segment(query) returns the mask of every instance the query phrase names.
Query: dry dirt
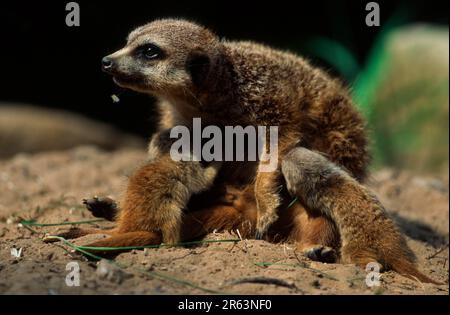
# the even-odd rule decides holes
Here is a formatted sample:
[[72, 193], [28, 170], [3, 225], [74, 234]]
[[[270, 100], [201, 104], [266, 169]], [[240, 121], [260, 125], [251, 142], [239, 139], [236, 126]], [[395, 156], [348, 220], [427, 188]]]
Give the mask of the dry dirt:
[[[386, 170], [373, 173], [370, 183], [408, 238], [408, 243], [417, 255], [420, 269], [433, 278], [447, 284], [443, 285], [422, 284], [405, 278], [393, 272], [382, 273], [380, 286], [370, 288], [365, 284], [366, 272], [352, 265], [326, 264], [311, 261], [294, 252], [293, 244], [272, 244], [262, 241], [246, 240], [235, 243], [214, 243], [185, 247], [136, 250], [118, 255], [115, 259], [121, 266], [112, 265], [106, 261], [97, 262], [71, 252], [69, 246], [59, 243], [46, 244], [41, 240], [43, 233], [55, 231], [59, 227], [33, 227], [29, 229], [17, 223], [22, 219], [34, 219], [40, 223], [54, 223], [92, 219], [88, 211], [84, 210], [81, 204], [82, 198], [95, 195], [107, 195], [118, 199], [125, 187], [127, 175], [145, 158], [144, 152], [128, 150], [106, 153], [91, 147], [82, 147], [67, 151], [26, 155], [20, 154], [8, 160], [0, 161], [0, 294], [203, 294], [211, 290], [223, 293], [256, 294], [448, 294], [448, 271], [449, 203], [448, 176], [433, 178]], [[65, 280], [70, 270], [65, 270], [68, 262], [78, 262], [80, 269], [80, 286], [67, 286]], [[227, 233], [210, 234], [207, 239], [236, 239], [235, 235]], [[256, 279], [270, 279], [269, 283], [248, 283]], [[14, 257], [10, 251], [15, 249], [20, 252], [20, 257]], [[111, 223], [99, 222], [99, 226], [107, 226]]]

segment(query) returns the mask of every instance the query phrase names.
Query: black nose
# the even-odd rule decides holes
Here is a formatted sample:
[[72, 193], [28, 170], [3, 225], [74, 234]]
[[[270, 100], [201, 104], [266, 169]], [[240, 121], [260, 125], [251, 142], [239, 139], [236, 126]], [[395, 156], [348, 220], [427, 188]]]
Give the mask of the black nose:
[[114, 65], [114, 64], [113, 60], [109, 57], [108, 56], [103, 58], [102, 59], [102, 68], [105, 72], [109, 72], [113, 69]]

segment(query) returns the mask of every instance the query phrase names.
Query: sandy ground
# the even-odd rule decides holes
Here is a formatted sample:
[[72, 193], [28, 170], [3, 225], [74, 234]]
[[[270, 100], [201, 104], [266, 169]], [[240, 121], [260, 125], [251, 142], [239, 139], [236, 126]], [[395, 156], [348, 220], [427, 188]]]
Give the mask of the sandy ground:
[[[433, 278], [447, 283], [443, 285], [422, 284], [405, 278], [393, 272], [382, 273], [379, 287], [369, 287], [365, 284], [366, 272], [352, 265], [326, 264], [311, 261], [294, 252], [293, 244], [272, 244], [262, 241], [246, 240], [235, 243], [212, 243], [188, 247], [136, 250], [118, 255], [115, 259], [119, 266], [111, 264], [107, 261], [96, 262], [71, 252], [69, 247], [60, 243], [45, 244], [41, 239], [44, 233], [55, 231], [59, 227], [35, 227], [31, 230], [19, 225], [20, 218], [33, 219], [40, 223], [87, 220], [93, 219], [81, 204], [82, 198], [98, 195], [107, 195], [118, 199], [125, 188], [127, 175], [145, 158], [144, 152], [128, 150], [106, 153], [91, 147], [81, 147], [69, 151], [16, 156], [9, 160], [0, 161], [0, 294], [203, 294], [211, 290], [223, 293], [256, 294], [448, 294], [448, 275], [449, 201], [448, 176], [440, 178], [431, 178], [387, 170], [382, 170], [373, 174], [370, 183], [408, 238], [408, 243], [417, 255], [420, 269]], [[66, 276], [72, 269], [65, 270], [69, 262], [77, 262], [80, 269], [80, 286], [66, 286]], [[207, 239], [215, 240], [236, 239], [235, 235], [227, 233], [210, 234]], [[11, 250], [20, 252], [20, 257], [13, 256]], [[256, 280], [263, 280], [269, 283], [251, 283]], [[99, 222], [99, 226], [107, 226], [111, 223]]]

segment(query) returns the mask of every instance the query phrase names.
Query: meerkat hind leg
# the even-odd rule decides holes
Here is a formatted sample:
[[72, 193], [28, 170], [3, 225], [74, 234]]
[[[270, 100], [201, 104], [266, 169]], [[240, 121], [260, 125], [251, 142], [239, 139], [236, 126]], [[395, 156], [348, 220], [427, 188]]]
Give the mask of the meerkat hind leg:
[[47, 243], [56, 242], [59, 240], [51, 237], [54, 236], [61, 237], [68, 240], [70, 239], [74, 239], [93, 234], [98, 234], [113, 235], [117, 232], [116, 229], [110, 229], [88, 228], [83, 228], [73, 227], [69, 229], [63, 229], [60, 231], [53, 234], [47, 235], [43, 238], [43, 241]]
[[[161, 234], [156, 232], [142, 231], [136, 231], [132, 232], [121, 233], [115, 234], [110, 237], [96, 241], [84, 246], [87, 247], [108, 247], [112, 249], [106, 251], [99, 249], [100, 250], [92, 249], [83, 249], [93, 253], [106, 254], [114, 252], [122, 252], [130, 249], [127, 247], [136, 247], [153, 245], [157, 245], [161, 244], [162, 239]], [[126, 247], [123, 249], [111, 250], [115, 247]]]
[[311, 215], [298, 200], [289, 210], [294, 212], [294, 227], [289, 238], [296, 242], [296, 248], [305, 256], [312, 260], [327, 263], [335, 263], [338, 258], [339, 246], [340, 244], [339, 233], [334, 223], [330, 219], [323, 215]]
[[[107, 197], [98, 197], [97, 196], [87, 199], [83, 199], [83, 203], [88, 211], [90, 211], [92, 215], [99, 218], [103, 218], [109, 221], [114, 221], [115, 217], [117, 213], [118, 209], [116, 202], [112, 199]], [[59, 230], [55, 234], [47, 236], [56, 236], [61, 237], [65, 239], [74, 239], [82, 237], [87, 235], [94, 234], [102, 234], [111, 235], [116, 233], [116, 229], [83, 228], [75, 227], [70, 227], [72, 228]], [[58, 241], [57, 239], [44, 237], [44, 242], [51, 242]]]

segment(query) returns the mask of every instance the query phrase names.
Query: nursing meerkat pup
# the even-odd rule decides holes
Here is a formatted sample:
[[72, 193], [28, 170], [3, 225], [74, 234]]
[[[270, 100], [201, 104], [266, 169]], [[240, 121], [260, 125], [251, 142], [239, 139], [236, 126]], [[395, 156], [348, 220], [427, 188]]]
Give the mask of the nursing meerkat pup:
[[385, 269], [391, 269], [410, 278], [416, 278], [424, 282], [438, 283], [416, 270], [414, 254], [408, 246], [404, 237], [399, 231], [376, 196], [359, 183], [346, 172], [328, 160], [320, 154], [304, 148], [296, 148], [288, 153], [282, 163], [282, 171], [286, 178], [287, 188], [291, 194], [298, 197], [309, 211], [320, 213], [332, 219], [338, 227], [341, 239], [340, 260], [344, 263], [355, 263], [364, 268], [369, 262], [377, 262]]
[[[165, 243], [177, 243], [180, 239], [180, 225], [191, 198], [199, 194], [204, 198], [211, 198], [209, 192], [219, 185], [231, 185], [248, 192], [250, 187], [255, 198], [248, 204], [256, 204], [255, 228], [250, 231], [263, 238], [273, 223], [279, 221], [278, 215], [292, 199], [288, 200], [279, 191], [283, 189], [284, 179], [279, 163], [275, 172], [258, 172], [258, 161], [212, 163], [173, 161], [169, 154], [171, 140], [166, 137], [171, 128], [177, 125], [192, 127], [193, 118], [200, 117], [205, 125], [228, 126], [278, 126], [278, 163], [293, 148], [300, 146], [323, 152], [331, 160], [347, 170], [358, 180], [364, 179], [369, 158], [366, 148], [367, 142], [363, 121], [355, 109], [346, 90], [340, 83], [298, 56], [255, 43], [223, 40], [202, 26], [183, 20], [165, 19], [158, 20], [138, 28], [130, 33], [125, 47], [102, 59], [103, 70], [111, 75], [119, 86], [158, 97], [161, 114], [160, 130], [153, 138], [149, 148], [149, 161], [131, 176], [126, 193], [117, 216], [117, 226], [112, 237], [94, 245], [103, 246], [120, 246], [134, 242], [139, 245], [155, 241], [154, 233], [159, 233]], [[332, 235], [331, 239], [337, 238], [332, 223], [322, 217], [312, 217], [306, 217], [302, 229], [295, 238], [305, 240], [303, 248], [316, 245], [323, 235]]]

